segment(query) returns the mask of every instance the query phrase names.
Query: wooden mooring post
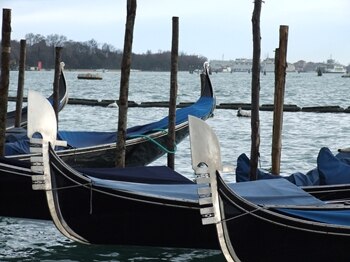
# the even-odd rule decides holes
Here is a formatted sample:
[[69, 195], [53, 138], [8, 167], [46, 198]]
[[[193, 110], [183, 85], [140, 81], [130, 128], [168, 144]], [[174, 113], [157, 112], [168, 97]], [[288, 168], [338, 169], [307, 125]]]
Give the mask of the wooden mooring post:
[[24, 82], [25, 74], [26, 54], [26, 41], [27, 40], [23, 39], [20, 42], [20, 53], [19, 64], [18, 83], [17, 92], [16, 105], [15, 126], [16, 127], [20, 127], [21, 123], [22, 110], [23, 102]]
[[170, 152], [167, 155], [167, 163], [168, 167], [174, 169], [175, 165], [175, 139], [176, 111], [176, 106], [178, 86], [177, 80], [178, 66], [178, 54], [179, 32], [179, 17], [172, 17], [172, 38], [171, 61], [171, 69], [170, 92], [169, 108], [168, 139], [168, 144], [167, 146]]
[[115, 161], [117, 167], [125, 167], [126, 143], [127, 116], [128, 104], [129, 76], [130, 78], [131, 61], [132, 47], [133, 37], [134, 25], [136, 14], [136, 7], [137, 5], [136, 0], [127, 0], [127, 18], [125, 31], [123, 55], [122, 60], [120, 86], [119, 105], [118, 125], [117, 134], [116, 157], [116, 163]]
[[256, 176], [258, 164], [259, 157], [260, 137], [260, 120], [259, 116], [260, 86], [260, 68], [261, 46], [260, 20], [262, 0], [255, 0], [254, 5], [254, 9], [252, 19], [253, 43], [252, 82], [251, 91], [251, 139], [250, 172], [250, 180], [256, 180]]
[[11, 9], [3, 9], [2, 24], [1, 52], [1, 65], [0, 88], [0, 156], [4, 156], [6, 125], [7, 110], [8, 98], [9, 80], [10, 66], [11, 42]]
[[272, 168], [271, 172], [276, 175], [280, 174], [281, 149], [282, 147], [282, 137], [283, 115], [284, 96], [285, 90], [285, 82], [287, 63], [287, 53], [288, 31], [288, 26], [280, 26], [279, 34], [280, 36], [279, 43], [279, 47], [276, 51], [275, 56], [275, 83], [274, 106], [273, 124], [272, 145]]

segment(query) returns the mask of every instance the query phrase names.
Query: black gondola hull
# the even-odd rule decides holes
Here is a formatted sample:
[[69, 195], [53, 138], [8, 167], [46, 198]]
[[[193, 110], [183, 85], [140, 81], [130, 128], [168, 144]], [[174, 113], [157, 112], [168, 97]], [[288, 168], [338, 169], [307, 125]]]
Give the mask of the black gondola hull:
[[52, 190], [56, 211], [64, 224], [71, 230], [89, 243], [96, 244], [105, 244], [164, 247], [217, 249], [219, 249], [214, 226], [202, 227], [198, 203], [194, 203], [169, 199], [156, 198], [135, 193], [109, 190], [104, 187], [95, 186], [90, 184], [88, 179], [77, 176], [66, 167], [56, 158], [51, 155], [50, 159]]
[[346, 226], [332, 225], [297, 219], [254, 205], [232, 193], [225, 184], [220, 176], [217, 178], [221, 218], [225, 236], [224, 240], [232, 257], [236, 256], [242, 261], [349, 261], [350, 255], [346, 248], [350, 245], [350, 228]]
[[[22, 156], [10, 157], [5, 161], [0, 160], [0, 187], [1, 185], [0, 198], [3, 200], [0, 209], [0, 216], [39, 219], [51, 219], [46, 202], [45, 194], [32, 190], [32, 180], [31, 178], [33, 174], [30, 170], [29, 161], [30, 155], [24, 155]], [[138, 137], [127, 139], [126, 144], [126, 166], [130, 167], [137, 166], [144, 166], [154, 161], [165, 154], [164, 148], [158, 145], [166, 146], [167, 132], [156, 131], [146, 135], [149, 137]], [[98, 146], [75, 149], [69, 149], [57, 151], [57, 154], [67, 163], [73, 167], [78, 168], [95, 167], [114, 167], [116, 150], [116, 144], [107, 144]], [[213, 98], [212, 103], [206, 110], [207, 114], [201, 115], [202, 119], [206, 119], [210, 117], [215, 107], [215, 102], [213, 90], [208, 76], [202, 73], [201, 78], [202, 82], [201, 87], [201, 96]], [[177, 144], [184, 140], [189, 134], [188, 125], [188, 121], [178, 124], [175, 128], [175, 140]], [[25, 170], [18, 168], [23, 165], [27, 166]], [[11, 169], [18, 169], [15, 173]], [[10, 164], [6, 162], [13, 160]], [[29, 164], [21, 163], [23, 161]]]

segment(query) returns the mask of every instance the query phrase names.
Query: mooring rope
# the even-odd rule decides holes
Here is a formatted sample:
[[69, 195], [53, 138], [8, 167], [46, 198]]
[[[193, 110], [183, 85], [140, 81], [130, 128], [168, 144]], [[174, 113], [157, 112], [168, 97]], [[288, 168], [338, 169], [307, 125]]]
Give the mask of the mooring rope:
[[81, 184], [79, 184], [71, 186], [60, 187], [54, 188], [47, 190], [48, 191], [56, 191], [66, 189], [74, 188], [79, 187], [83, 187], [90, 186], [90, 188], [92, 188], [92, 184], [90, 181], [89, 183]]
[[246, 215], [254, 213], [257, 211], [262, 209], [263, 208], [259, 207], [253, 210], [248, 212], [246, 210], [245, 212], [241, 214], [230, 218], [224, 219], [222, 219], [221, 221], [215, 222], [218, 224], [222, 222], [225, 222], [237, 219]]
[[61, 190], [74, 188], [81, 187], [89, 187], [90, 189], [90, 216], [92, 213], [92, 207], [93, 209], [92, 200], [92, 195], [93, 191], [92, 184], [90, 181], [89, 183], [81, 184], [79, 184], [71, 186], [60, 187], [54, 188], [47, 190], [45, 191], [56, 191]]
[[[167, 153], [174, 154], [175, 154], [177, 150], [177, 146], [175, 142], [174, 145], [174, 150], [170, 150], [168, 149], [164, 146], [158, 142], [154, 139], [147, 135], [143, 135], [139, 134], [141, 135], [132, 135], [128, 137], [133, 138], [139, 138], [137, 137], [145, 138], [150, 141], [152, 142], [160, 148]], [[167, 135], [168, 132], [166, 130], [162, 129], [153, 129], [156, 131], [160, 131]]]

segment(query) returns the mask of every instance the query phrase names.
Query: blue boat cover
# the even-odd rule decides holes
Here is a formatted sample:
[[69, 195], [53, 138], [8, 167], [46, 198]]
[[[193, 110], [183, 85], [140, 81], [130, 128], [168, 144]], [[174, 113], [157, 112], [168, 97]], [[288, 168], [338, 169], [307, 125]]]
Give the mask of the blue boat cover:
[[[240, 195], [250, 201], [256, 204], [281, 205], [323, 205], [324, 203], [304, 191], [295, 185], [283, 179], [277, 179], [275, 180], [260, 180], [252, 182], [242, 183], [229, 183], [228, 186]], [[114, 181], [88, 176], [92, 181], [93, 185], [130, 193], [137, 195], [143, 195], [166, 199], [174, 199], [189, 202], [198, 202], [198, 196], [197, 191], [198, 185], [193, 183], [180, 185], [162, 184], [149, 184], [143, 183]], [[150, 167], [142, 167], [138, 169], [140, 173], [149, 168]], [[152, 173], [147, 176], [152, 177]]]
[[111, 180], [143, 183], [152, 184], [194, 184], [193, 181], [180, 174], [166, 166], [149, 166], [145, 167], [139, 167], [117, 168], [75, 168], [80, 172], [86, 174], [84, 175], [92, 176], [96, 178]]
[[295, 217], [310, 220], [328, 224], [341, 225], [346, 226], [350, 226], [350, 210], [348, 209], [334, 210], [307, 210], [293, 209], [279, 208], [277, 210], [285, 214], [291, 215]]
[[[76, 131], [58, 131], [58, 139], [61, 140], [67, 141], [69, 147], [74, 148], [78, 148], [101, 145], [108, 144], [116, 142], [116, 132], [98, 132]], [[188, 115], [192, 115], [201, 118], [209, 114], [213, 107], [215, 98], [211, 97], [201, 97], [196, 103], [188, 107], [178, 109], [176, 112], [176, 124], [182, 123], [188, 120]], [[164, 130], [168, 128], [168, 116], [158, 121], [143, 125], [135, 126], [127, 129], [127, 138], [131, 138], [145, 136], [154, 131]], [[29, 141], [27, 137], [22, 138], [17, 141], [9, 142], [5, 144], [5, 154], [6, 156], [22, 154], [29, 154]]]
[[[256, 170], [258, 179], [269, 179], [284, 178], [297, 185], [300, 186], [327, 185], [344, 184], [350, 183], [350, 153], [340, 152], [335, 157], [329, 149], [329, 148], [324, 147], [320, 149], [317, 159], [317, 167], [309, 171], [305, 174], [299, 172], [286, 176], [277, 176], [261, 169]], [[250, 160], [245, 154], [241, 154], [237, 159], [236, 176], [236, 182], [244, 182], [249, 181], [250, 165]]]
[[[317, 165], [320, 178], [320, 185], [350, 184], [350, 169], [349, 158], [346, 157], [346, 153], [338, 154], [338, 157], [334, 156], [331, 151], [327, 148], [322, 148], [318, 156], [317, 161]], [[348, 156], [349, 157], [349, 153], [347, 152]]]
[[255, 204], [260, 205], [324, 205], [324, 202], [316, 198], [303, 190], [299, 187], [291, 183], [287, 180], [283, 179], [264, 179], [242, 183], [235, 183], [229, 184], [229, 187], [237, 194], [249, 201]]
[[[293, 207], [298, 205], [305, 206], [316, 206], [321, 207], [325, 205], [324, 201], [319, 200], [307, 193], [297, 186], [284, 179], [271, 179], [267, 180], [260, 180], [243, 183], [229, 183], [228, 186], [236, 193], [247, 200], [258, 205], [276, 205], [275, 210], [281, 213], [310, 221], [315, 221], [323, 223], [330, 224], [350, 226], [350, 209], [332, 210], [326, 208], [322, 210], [302, 210]], [[159, 199], [168, 199], [191, 203], [198, 203], [197, 184], [184, 184], [180, 186], [175, 184], [151, 184], [145, 183], [121, 182], [103, 179], [94, 177], [90, 177], [93, 185], [135, 195], [153, 197]], [[281, 205], [286, 206], [290, 205], [294, 208], [280, 208]], [[140, 171], [149, 167], [144, 167], [139, 169]]]
[[[89, 176], [93, 185], [110, 189], [123, 192], [130, 193], [134, 195], [144, 196], [148, 196], [163, 199], [169, 199], [178, 200], [186, 202], [198, 202], [197, 188], [197, 184], [183, 184], [179, 185], [173, 184], [156, 184], [140, 183], [120, 181], [115, 181], [97, 178]], [[147, 166], [143, 168], [148, 168]]]

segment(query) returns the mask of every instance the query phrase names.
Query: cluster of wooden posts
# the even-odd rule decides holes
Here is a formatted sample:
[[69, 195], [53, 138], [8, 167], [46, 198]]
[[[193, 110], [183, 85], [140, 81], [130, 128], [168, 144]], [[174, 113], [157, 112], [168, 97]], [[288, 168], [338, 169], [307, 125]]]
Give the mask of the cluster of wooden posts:
[[[130, 73], [134, 23], [136, 15], [136, 0], [127, 0], [127, 14], [124, 41], [124, 49], [121, 69], [120, 90], [118, 103], [119, 107], [117, 137], [116, 166], [125, 167], [125, 145], [127, 121], [127, 111], [130, 104], [128, 100], [129, 79]], [[275, 56], [275, 93], [273, 109], [274, 111], [273, 134], [272, 149], [272, 173], [279, 174], [280, 166], [282, 122], [283, 122], [284, 96], [286, 68], [287, 64], [286, 60], [288, 35], [288, 26], [280, 26], [280, 33], [279, 48], [276, 49]], [[260, 64], [261, 48], [260, 21], [261, 5], [262, 1], [255, 1], [252, 20], [253, 28], [253, 56], [252, 79], [252, 103], [250, 104], [251, 112], [252, 141], [251, 152], [251, 179], [256, 179], [256, 174], [259, 152], [260, 135], [259, 132], [259, 110], [261, 110], [259, 103], [260, 81]], [[0, 99], [0, 155], [3, 153], [6, 128], [5, 124], [8, 98], [9, 76], [9, 64], [11, 48], [10, 46], [11, 24], [11, 9], [4, 9], [3, 14], [1, 66]], [[179, 26], [178, 17], [173, 17], [172, 24], [171, 76], [170, 79], [170, 100], [167, 106], [169, 107], [169, 132], [168, 149], [174, 148], [175, 132], [175, 118], [177, 91], [178, 46]], [[20, 117], [20, 111], [22, 107], [24, 76], [25, 54], [25, 40], [21, 40], [21, 57], [16, 110], [18, 116]], [[58, 82], [60, 74], [61, 47], [56, 47], [54, 90], [54, 108], [58, 120]], [[168, 154], [168, 166], [174, 169], [174, 154]]]
[[[121, 70], [120, 91], [118, 103], [119, 105], [116, 159], [116, 166], [121, 167], [125, 167], [125, 146], [127, 122], [128, 98], [129, 80], [131, 65], [132, 44], [133, 40], [134, 23], [136, 15], [136, 0], [127, 0], [127, 14], [124, 39], [124, 47]], [[11, 44], [11, 9], [3, 9], [2, 33], [1, 52], [1, 71], [0, 94], [0, 156], [3, 156], [4, 150], [6, 127], [6, 120], [8, 99]], [[170, 96], [169, 107], [168, 145], [169, 150], [173, 152], [175, 141], [175, 126], [176, 110], [177, 88], [178, 54], [178, 44], [179, 26], [178, 17], [172, 17], [172, 39], [171, 62]], [[25, 59], [26, 53], [26, 41], [21, 39], [21, 57], [19, 71], [18, 88], [16, 110], [16, 123], [20, 123], [23, 95]], [[53, 104], [58, 122], [58, 107], [59, 103], [58, 98], [59, 96], [58, 89], [60, 73], [60, 67], [62, 47], [55, 47], [55, 73], [53, 86], [54, 102]], [[174, 169], [174, 153], [168, 153], [168, 166]]]

